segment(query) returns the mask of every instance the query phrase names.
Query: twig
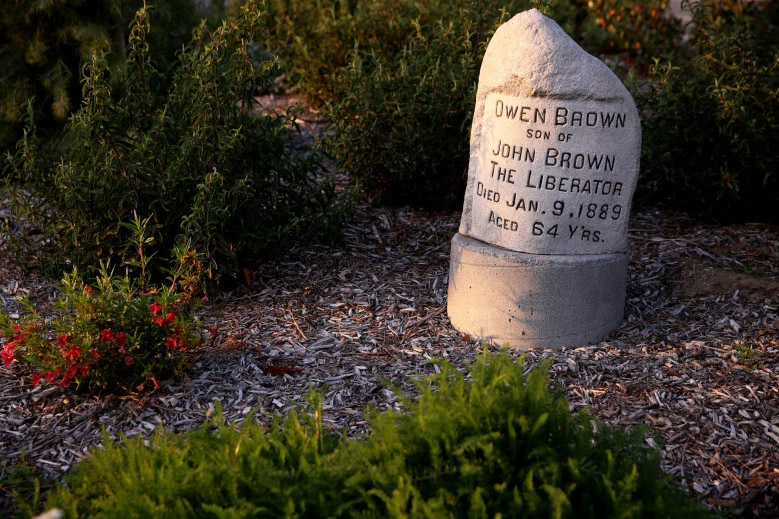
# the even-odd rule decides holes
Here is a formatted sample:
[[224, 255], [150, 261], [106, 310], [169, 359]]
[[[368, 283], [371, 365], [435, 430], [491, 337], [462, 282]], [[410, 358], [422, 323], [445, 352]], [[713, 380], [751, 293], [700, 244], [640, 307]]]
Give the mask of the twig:
[[309, 339], [301, 329], [298, 324], [296, 320], [292, 311], [291, 307], [288, 305], [288, 309], [292, 318], [293, 322], [294, 325], [297, 330], [305, 341], [309, 341]]

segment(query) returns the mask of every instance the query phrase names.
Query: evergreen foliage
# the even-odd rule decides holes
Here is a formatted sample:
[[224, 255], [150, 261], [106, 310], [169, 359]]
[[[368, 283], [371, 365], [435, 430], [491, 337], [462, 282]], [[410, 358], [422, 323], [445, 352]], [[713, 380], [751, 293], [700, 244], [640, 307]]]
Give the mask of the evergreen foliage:
[[539, 2], [524, 0], [496, 3], [473, 0], [463, 0], [455, 2], [430, 2], [426, 19], [405, 20], [407, 35], [401, 48], [395, 51], [373, 46], [356, 46], [350, 63], [338, 77], [336, 88], [339, 97], [328, 105], [328, 113], [336, 126], [327, 148], [344, 168], [379, 202], [393, 204], [414, 204], [429, 207], [456, 207], [461, 203], [468, 167], [470, 127], [480, 65], [489, 39], [494, 31], [509, 15], [537, 5], [563, 22], [571, 12], [571, 5], [565, 1]]
[[523, 364], [507, 357], [482, 354], [466, 376], [445, 362], [440, 373], [420, 382], [420, 399], [402, 399], [409, 412], [373, 415], [371, 435], [363, 441], [337, 440], [323, 428], [321, 396], [311, 394], [312, 414], [291, 414], [280, 427], [276, 422], [267, 433], [249, 416], [240, 428], [224, 423], [218, 411], [215, 420], [196, 431], [180, 435], [158, 432], [145, 447], [142, 439], [126, 440], [123, 448], [105, 437], [104, 447], [76, 467], [62, 486], [48, 495], [47, 506], [63, 508], [67, 518], [242, 518], [255, 517], [498, 518], [502, 517], [679, 518], [709, 517], [707, 510], [686, 498], [659, 469], [659, 453], [642, 446], [642, 432], [611, 431], [584, 413], [572, 418], [566, 399], [548, 387], [548, 365], [525, 374]]
[[259, 4], [249, 1], [239, 15], [209, 34], [203, 22], [180, 57], [179, 66], [165, 70], [154, 65], [149, 43], [149, 14], [146, 8], [139, 10], [130, 32], [126, 70], [118, 85], [113, 86], [106, 56], [94, 55], [85, 70], [82, 108], [72, 116], [63, 139], [68, 150], [61, 156], [47, 152], [46, 146], [33, 135], [26, 134], [10, 163], [11, 179], [40, 194], [40, 204], [25, 207], [27, 215], [36, 218], [75, 265], [96, 266], [101, 260], [123, 265], [136, 254], [128, 226], [136, 212], [143, 219], [149, 218], [154, 247], [151, 251], [170, 261], [175, 246], [185, 243], [205, 258], [205, 276], [213, 281], [264, 254], [271, 253], [291, 238], [337, 228], [344, 213], [333, 205], [335, 197], [332, 181], [319, 179], [316, 157], [304, 158], [288, 150], [289, 138], [295, 126], [295, 109], [279, 114], [259, 107], [253, 97], [276, 78], [277, 68], [275, 60], [254, 61], [249, 49], [261, 30]]
[[398, 53], [414, 34], [412, 22], [428, 23], [435, 19], [437, 13], [441, 11], [444, 3], [440, 1], [398, 0], [353, 0], [344, 2], [336, 0], [266, 0], [265, 18], [268, 29], [265, 34], [265, 45], [285, 60], [291, 83], [314, 102], [334, 101], [345, 91], [338, 77], [351, 61], [350, 55], [355, 47], [365, 52], [375, 52], [391, 56]]
[[644, 113], [643, 128], [644, 155], [641, 163], [657, 198], [720, 221], [779, 221], [779, 155], [775, 149], [779, 140], [779, 6], [774, 2], [723, 1], [701, 0], [682, 4], [692, 12], [690, 43], [675, 58], [659, 61], [650, 71], [649, 88], [634, 88], [637, 101]]
[[639, 194], [654, 193], [657, 198], [720, 221], [776, 220], [779, 191], [776, 182], [777, 101], [779, 10], [775, 2], [738, 0], [685, 2], [684, 7], [692, 16], [688, 40], [683, 37], [681, 23], [667, 13], [668, 0], [508, 0], [504, 2], [461, 0], [454, 2], [407, 0], [350, 1], [330, 0], [269, 0], [270, 28], [266, 42], [289, 60], [290, 81], [308, 97], [329, 102], [329, 112], [336, 129], [326, 147], [344, 168], [379, 202], [439, 207], [460, 205], [467, 166], [469, 133], [478, 70], [487, 41], [498, 23], [527, 8], [537, 7], [550, 16], [588, 50], [601, 56], [624, 78], [634, 71], [633, 92], [642, 113], [644, 132], [643, 177], [639, 183]]
[[480, 44], [475, 37], [479, 22], [463, 12], [456, 22], [440, 23], [431, 31], [423, 31], [419, 24], [410, 40], [398, 54], [388, 57], [373, 51], [369, 54], [356, 53], [352, 62], [342, 74], [339, 86], [342, 96], [328, 107], [328, 113], [334, 124], [334, 130], [326, 144], [340, 166], [350, 173], [378, 203], [408, 203], [430, 207], [457, 206], [461, 201], [468, 166], [470, 125], [481, 53]]
[[22, 517], [34, 515], [36, 505], [39, 501], [43, 492], [54, 486], [48, 477], [40, 471], [35, 469], [35, 465], [27, 461], [23, 448], [19, 459], [15, 461], [8, 460], [8, 462], [0, 466], [0, 510], [4, 510], [9, 517]]
[[[119, 76], [123, 67], [127, 27], [137, 9], [144, 5], [143, 0], [12, 0], [4, 2], [0, 12], [0, 60], [3, 64], [0, 81], [3, 86], [0, 96], [0, 150], [7, 150], [20, 138], [28, 99], [33, 99], [33, 111], [38, 128], [56, 133], [80, 103], [81, 96], [80, 81], [82, 66], [90, 61], [92, 54], [105, 51], [107, 62], [115, 76]], [[152, 37], [155, 60], [163, 66], [175, 59], [174, 53], [189, 39], [191, 31], [200, 21], [192, 0], [159, 0], [154, 3], [157, 8], [157, 29]]]

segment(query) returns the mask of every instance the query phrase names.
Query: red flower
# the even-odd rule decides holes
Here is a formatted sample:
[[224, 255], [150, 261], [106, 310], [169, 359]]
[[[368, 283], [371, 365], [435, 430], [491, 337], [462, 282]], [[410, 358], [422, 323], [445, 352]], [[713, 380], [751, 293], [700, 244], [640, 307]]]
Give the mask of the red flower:
[[159, 326], [163, 326], [172, 322], [175, 320], [177, 312], [178, 311], [174, 310], [167, 314], [166, 314], [164, 318], [159, 317], [155, 319], [155, 321]]
[[[77, 365], [72, 365], [67, 368], [62, 378], [58, 384], [61, 387], [65, 388], [70, 384], [70, 380], [76, 375], [77, 369]], [[59, 370], [56, 371], [59, 372]], [[47, 378], [48, 380], [48, 375]]]
[[58, 376], [61, 371], [61, 369], [57, 369], [50, 372], [45, 375], [47, 382], [53, 382], [56, 377]]
[[78, 367], [79, 366], [74, 364], [68, 367], [67, 368], [64, 375], [63, 380], [74, 378], [77, 373]]
[[142, 391], [144, 388], [144, 384], [141, 384], [136, 387], [137, 392], [138, 391]]
[[176, 337], [168, 337], [166, 340], [166, 346], [172, 350], [184, 350], [185, 348], [183, 342], [180, 338]]
[[204, 295], [202, 299], [203, 302], [208, 302], [209, 300], [208, 296], [206, 296]]
[[64, 379], [71, 379], [75, 377], [79, 372], [82, 376], [86, 376], [90, 373], [90, 368], [88, 365], [74, 364], [67, 368], [64, 375]]
[[158, 304], [155, 302], [150, 305], [150, 312], [152, 316], [156, 316], [158, 314], [162, 311], [162, 307]]
[[37, 387], [39, 384], [44, 375], [40, 373], [34, 373], [30, 375], [30, 379], [34, 387]]
[[219, 333], [217, 328], [215, 327], [213, 328], [208, 328], [208, 332], [210, 333], [212, 339], [216, 337], [218, 334]]
[[93, 359], [98, 360], [101, 358], [102, 358], [102, 353], [94, 349], [93, 349], [89, 351], [90, 355]]
[[62, 355], [65, 360], [69, 362], [74, 362], [83, 351], [74, 345], [68, 351], [62, 350]]
[[113, 331], [109, 328], [105, 329], [100, 332], [100, 340], [104, 342], [109, 343], [113, 341], [114, 339], [114, 335]]
[[125, 356], [124, 361], [127, 366], [131, 366], [134, 362], [134, 359], [130, 356]]
[[5, 366], [8, 367], [15, 359], [14, 354], [14, 350], [18, 343], [14, 341], [10, 341], [6, 342], [4, 346], [0, 352], [0, 356]]
[[24, 328], [23, 325], [14, 325], [13, 327], [13, 331], [15, 334], [22, 330]]
[[114, 343], [118, 346], [123, 349], [125, 347], [126, 341], [126, 335], [124, 332], [120, 332], [114, 336]]
[[92, 286], [86, 285], [84, 289], [85, 293], [86, 293], [91, 296], [95, 294], [95, 290], [91, 287]]
[[58, 339], [56, 344], [62, 348], [64, 348], [68, 343], [69, 339], [66, 334], [62, 334]]

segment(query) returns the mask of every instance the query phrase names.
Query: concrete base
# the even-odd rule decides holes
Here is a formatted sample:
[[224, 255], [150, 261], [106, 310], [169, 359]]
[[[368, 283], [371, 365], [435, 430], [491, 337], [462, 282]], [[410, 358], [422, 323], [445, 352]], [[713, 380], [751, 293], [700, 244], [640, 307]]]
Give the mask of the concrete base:
[[541, 255], [516, 252], [489, 245], [457, 233], [452, 242], [448, 297], [448, 314], [455, 328], [476, 338], [493, 340], [497, 344], [521, 348], [552, 348], [575, 347], [598, 342], [621, 323], [624, 313], [628, 263], [628, 253], [593, 255]]

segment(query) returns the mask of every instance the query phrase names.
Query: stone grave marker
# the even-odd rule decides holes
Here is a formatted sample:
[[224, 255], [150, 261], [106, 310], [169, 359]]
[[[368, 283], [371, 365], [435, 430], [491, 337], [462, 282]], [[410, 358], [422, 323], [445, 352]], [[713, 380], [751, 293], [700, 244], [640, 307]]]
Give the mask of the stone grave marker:
[[471, 135], [468, 180], [460, 228], [452, 242], [448, 310], [453, 326], [465, 333], [515, 347], [574, 347], [600, 340], [619, 325], [624, 313], [628, 261], [627, 244], [628, 215], [639, 169], [641, 134], [639, 117], [630, 93], [606, 65], [580, 48], [555, 22], [534, 9], [518, 14], [499, 28], [489, 44], [481, 68]]

